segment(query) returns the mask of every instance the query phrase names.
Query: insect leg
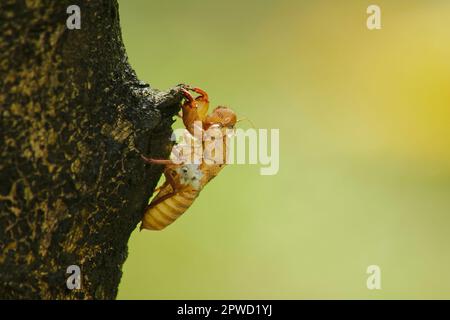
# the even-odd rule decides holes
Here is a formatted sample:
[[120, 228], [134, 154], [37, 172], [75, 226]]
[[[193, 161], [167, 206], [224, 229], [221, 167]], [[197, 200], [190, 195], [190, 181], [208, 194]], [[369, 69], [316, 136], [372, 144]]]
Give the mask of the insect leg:
[[209, 98], [207, 93], [203, 90], [195, 87], [190, 89], [200, 95], [195, 99], [197, 106], [197, 112], [199, 119], [203, 122], [205, 119], [208, 111], [209, 105]]
[[194, 108], [196, 107], [194, 102], [195, 100], [191, 93], [187, 90], [183, 88], [181, 88], [181, 91], [185, 98], [186, 98], [187, 102], [190, 106]]
[[167, 199], [173, 196], [177, 193], [178, 190], [177, 185], [173, 178], [170, 174], [165, 171], [164, 174], [166, 181], [164, 184], [170, 184], [172, 191], [159, 198], [152, 201], [147, 208], [153, 207], [157, 205]]
[[181, 91], [186, 99], [186, 100], [182, 106], [182, 117], [185, 128], [193, 135], [194, 135], [194, 126], [195, 122], [200, 121], [199, 116], [197, 110], [197, 103], [196, 101], [189, 91], [183, 88], [182, 87]]
[[192, 87], [194, 88], [188, 88], [191, 90], [197, 93], [201, 96], [203, 100], [208, 101], [209, 101], [208, 98], [208, 94], [203, 90], [197, 87]]
[[152, 164], [170, 165], [171, 165], [175, 164], [169, 159], [158, 159], [148, 158], [142, 155], [141, 154], [141, 158], [146, 162]]

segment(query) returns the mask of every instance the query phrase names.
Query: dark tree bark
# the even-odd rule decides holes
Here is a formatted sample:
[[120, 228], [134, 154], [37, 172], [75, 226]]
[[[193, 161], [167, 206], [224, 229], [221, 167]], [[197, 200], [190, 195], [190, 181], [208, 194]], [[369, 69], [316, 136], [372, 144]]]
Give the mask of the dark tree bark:
[[[172, 117], [179, 110], [181, 97], [178, 86], [167, 92], [161, 92], [138, 80], [127, 60], [121, 37], [117, 2], [113, 0], [93, 1], [78, 1], [81, 11], [81, 30], [69, 30], [66, 26], [67, 8], [73, 1], [2, 0], [0, 6], [0, 258], [0, 298], [63, 299], [110, 299], [116, 297], [122, 267], [127, 255], [127, 240], [141, 219], [143, 211], [162, 172], [162, 167], [146, 165], [141, 159], [138, 151], [156, 158], [167, 158], [171, 147], [170, 140]], [[81, 266], [81, 290], [69, 290], [66, 285], [68, 265]]]

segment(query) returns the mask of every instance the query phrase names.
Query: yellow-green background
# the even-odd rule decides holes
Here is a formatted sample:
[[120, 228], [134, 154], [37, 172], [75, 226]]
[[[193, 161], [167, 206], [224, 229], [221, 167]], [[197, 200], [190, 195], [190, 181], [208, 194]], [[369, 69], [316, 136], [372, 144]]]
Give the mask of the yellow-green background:
[[[188, 83], [203, 88], [209, 92], [213, 104], [228, 104], [242, 117], [249, 117], [258, 128], [280, 128], [280, 170], [276, 176], [260, 176], [258, 166], [230, 165], [208, 186], [187, 213], [163, 232], [135, 231], [132, 235], [118, 298], [158, 299], [267, 298], [450, 298], [450, 2], [446, 0], [346, 1], [212, 0], [148, 1], [120, 1], [120, 15], [123, 35], [130, 61], [141, 79], [160, 89], [166, 89], [179, 83]], [[366, 27], [366, 7], [374, 2], [381, 6], [383, 30], [369, 31]], [[382, 290], [369, 291], [366, 287], [366, 267], [373, 264], [380, 265], [382, 273]]]

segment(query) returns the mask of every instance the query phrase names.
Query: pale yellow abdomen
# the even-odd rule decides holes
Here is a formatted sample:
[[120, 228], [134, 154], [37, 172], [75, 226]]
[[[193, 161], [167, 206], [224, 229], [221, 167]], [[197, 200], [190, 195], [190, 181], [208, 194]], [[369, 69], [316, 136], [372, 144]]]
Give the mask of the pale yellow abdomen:
[[145, 212], [142, 222], [141, 229], [160, 230], [168, 226], [184, 213], [191, 205], [200, 192], [190, 189], [185, 191], [182, 191], [154, 205], [150, 205]]

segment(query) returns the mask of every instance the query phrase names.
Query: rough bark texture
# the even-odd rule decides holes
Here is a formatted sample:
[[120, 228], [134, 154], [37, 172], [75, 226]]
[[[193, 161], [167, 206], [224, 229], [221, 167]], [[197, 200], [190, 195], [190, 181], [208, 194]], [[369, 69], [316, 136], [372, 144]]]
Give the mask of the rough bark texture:
[[[140, 220], [145, 206], [161, 174], [162, 168], [144, 164], [136, 150], [157, 158], [167, 157], [169, 152], [172, 117], [179, 109], [181, 97], [178, 87], [166, 92], [160, 92], [139, 81], [128, 63], [121, 37], [117, 2], [112, 0], [78, 1], [81, 11], [81, 30], [68, 30], [66, 25], [68, 1], [2, 0], [0, 6], [0, 227], [0, 298], [63, 299], [108, 299], [116, 297], [122, 267], [127, 255], [127, 241]], [[69, 265], [81, 266], [82, 286], [80, 290], [69, 290], [66, 285], [66, 270]]]

